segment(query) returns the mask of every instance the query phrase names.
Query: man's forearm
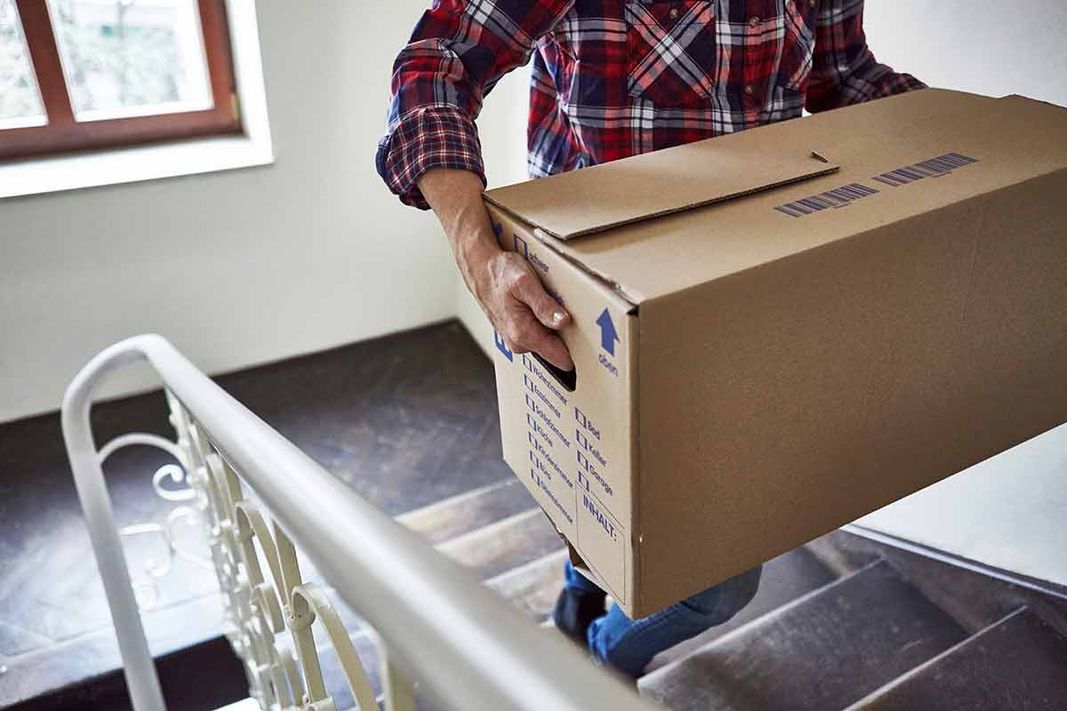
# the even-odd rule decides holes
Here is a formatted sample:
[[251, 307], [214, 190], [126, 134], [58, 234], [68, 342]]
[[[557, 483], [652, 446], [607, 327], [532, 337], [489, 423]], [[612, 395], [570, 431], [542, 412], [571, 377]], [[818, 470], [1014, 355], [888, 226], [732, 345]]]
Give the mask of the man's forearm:
[[458, 265], [468, 285], [474, 290], [474, 276], [468, 272], [473, 265], [484, 263], [494, 254], [502, 250], [495, 239], [482, 199], [483, 184], [480, 177], [470, 171], [447, 169], [430, 169], [418, 181], [418, 187], [438, 218], [450, 243]]
[[482, 182], [480, 176], [469, 171], [449, 169], [430, 169], [417, 180], [418, 188], [437, 216], [450, 242], [456, 262], [469, 289], [482, 307], [490, 321], [511, 347], [518, 352], [534, 351], [565, 371], [574, 365], [565, 345], [556, 333], [571, 321], [567, 311], [545, 291], [536, 273], [520, 255], [505, 250], [498, 244], [482, 199]]

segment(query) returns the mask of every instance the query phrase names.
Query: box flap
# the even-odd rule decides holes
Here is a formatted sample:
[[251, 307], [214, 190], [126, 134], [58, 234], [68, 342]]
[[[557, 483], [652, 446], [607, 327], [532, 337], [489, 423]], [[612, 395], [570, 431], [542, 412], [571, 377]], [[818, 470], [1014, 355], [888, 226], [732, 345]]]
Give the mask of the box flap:
[[709, 139], [546, 178], [487, 191], [485, 198], [510, 214], [563, 240], [604, 231], [610, 228], [728, 199], [833, 172], [838, 167], [808, 148], [792, 148], [751, 140], [725, 142]]
[[[546, 235], [544, 240], [574, 263], [608, 283], [634, 305], [738, 273], [842, 239], [847, 239], [888, 222], [902, 220], [1053, 171], [1067, 169], [1067, 110], [1024, 99], [994, 99], [929, 88], [712, 139], [726, 146], [748, 141], [772, 147], [801, 146], [827, 149], [842, 167], [840, 171], [751, 196], [620, 227], [605, 233], [564, 242]], [[956, 171], [902, 184], [880, 182], [883, 174], [916, 165], [954, 151], [978, 160]], [[861, 186], [867, 196], [797, 218], [776, 208], [785, 204], [819, 199], [823, 193]]]

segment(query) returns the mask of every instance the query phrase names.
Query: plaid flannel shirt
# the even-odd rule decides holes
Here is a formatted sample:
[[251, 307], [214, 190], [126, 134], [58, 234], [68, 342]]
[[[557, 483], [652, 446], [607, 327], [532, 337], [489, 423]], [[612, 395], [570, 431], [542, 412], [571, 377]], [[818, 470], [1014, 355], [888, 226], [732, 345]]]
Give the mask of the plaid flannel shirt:
[[803, 108], [816, 112], [922, 87], [923, 83], [877, 62], [867, 46], [862, 24], [863, 0], [434, 0], [395, 62], [388, 132], [378, 147], [377, 168], [389, 187], [406, 203], [427, 208], [415, 182], [428, 168], [439, 167], [465, 169], [485, 178], [475, 123], [485, 96], [505, 73], [533, 59], [528, 135], [529, 175], [539, 177], [800, 116]]

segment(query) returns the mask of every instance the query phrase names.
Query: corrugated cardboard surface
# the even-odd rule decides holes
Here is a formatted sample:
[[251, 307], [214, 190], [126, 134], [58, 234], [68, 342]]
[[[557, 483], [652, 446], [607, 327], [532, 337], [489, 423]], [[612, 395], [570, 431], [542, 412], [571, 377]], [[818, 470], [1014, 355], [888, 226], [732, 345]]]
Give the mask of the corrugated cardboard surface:
[[[708, 141], [719, 155], [764, 153], [767, 165], [789, 145], [814, 149], [842, 166], [835, 173], [563, 242], [534, 227], [549, 214], [555, 188], [545, 180], [508, 189], [509, 221], [554, 257], [557, 272], [581, 274], [597, 287], [575, 290], [557, 281], [567, 306], [584, 314], [563, 336], [574, 353], [579, 376], [603, 367], [597, 329], [589, 321], [610, 287], [638, 307], [628, 342], [632, 387], [574, 396], [580, 407], [634, 413], [626, 426], [633, 461], [626, 472], [633, 496], [628, 513], [627, 594], [622, 603], [628, 614], [646, 615], [1067, 420], [1067, 223], [1062, 202], [1067, 192], [1067, 110], [1019, 98], [990, 99], [932, 89]], [[639, 203], [630, 160], [596, 169], [597, 201], [585, 226], [603, 221], [609, 205]], [[696, 161], [643, 161], [650, 183], [682, 185]], [[521, 414], [502, 396], [506, 451]], [[575, 200], [559, 194], [571, 227]], [[701, 155], [705, 144], [695, 144], [676, 155]], [[650, 187], [654, 195], [643, 207], [664, 202], [662, 192]], [[595, 570], [602, 553], [582, 551]]]
[[[1067, 241], [1056, 195], [1067, 195], [1067, 173], [1038, 185], [1025, 184], [845, 241], [642, 306], [639, 368], [641, 457], [638, 469], [639, 609], [657, 609], [982, 460], [1067, 419]], [[673, 354], [681, 352], [700, 369], [679, 369]], [[699, 546], [689, 539], [699, 530]]]
[[[605, 233], [557, 243], [555, 247], [591, 271], [618, 285], [636, 303], [684, 289], [849, 236], [891, 220], [904, 219], [1004, 185], [1061, 168], [1067, 158], [1067, 143], [1062, 138], [1063, 109], [1034, 101], [999, 100], [939, 90], [926, 90], [717, 138], [705, 142], [725, 144], [724, 151], [743, 139], [761, 144], [771, 155], [784, 146], [799, 144], [818, 151], [841, 166], [839, 172], [745, 197], [615, 229]], [[945, 178], [928, 180], [917, 190], [893, 190], [869, 179], [876, 174], [954, 151], [969, 152], [981, 152], [982, 162]], [[881, 194], [841, 210], [832, 210], [802, 219], [792, 219], [772, 208], [856, 181], [881, 189]], [[601, 200], [608, 204], [631, 200], [629, 194], [621, 191]], [[610, 186], [608, 169], [627, 161], [603, 165], [602, 184]]]
[[498, 207], [557, 238], [564, 240], [607, 230], [613, 227], [716, 202], [835, 171], [837, 166], [801, 145], [793, 144], [769, 154], [762, 141], [740, 134], [730, 146], [721, 146], [716, 141], [706, 141], [645, 154], [622, 161], [492, 190], [485, 197]]
[[[583, 364], [572, 393], [529, 354], [508, 354], [506, 346], [498, 344], [496, 351], [497, 390], [501, 415], [504, 459], [541, 505], [558, 530], [574, 546], [598, 583], [624, 606], [632, 599], [633, 571], [631, 536], [633, 437], [632, 363], [637, 351], [636, 322], [631, 305], [534, 238], [529, 228], [494, 210], [495, 220], [502, 245], [525, 256], [547, 287], [568, 308], [578, 328], [570, 328], [564, 337], [575, 361]], [[604, 348], [603, 337], [610, 336], [609, 349]]]

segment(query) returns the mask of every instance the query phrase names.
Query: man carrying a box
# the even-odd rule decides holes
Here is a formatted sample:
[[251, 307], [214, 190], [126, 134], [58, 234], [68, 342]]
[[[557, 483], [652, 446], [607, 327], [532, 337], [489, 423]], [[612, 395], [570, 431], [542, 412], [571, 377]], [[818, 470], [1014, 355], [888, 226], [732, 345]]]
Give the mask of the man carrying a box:
[[[449, 240], [460, 272], [492, 324], [515, 352], [535, 352], [559, 368], [570, 371], [574, 364], [557, 332], [569, 323], [569, 314], [543, 288], [533, 269], [518, 255], [499, 247], [480, 196], [486, 184], [475, 122], [484, 97], [504, 74], [533, 60], [528, 133], [529, 173], [541, 177], [800, 116], [803, 108], [816, 112], [925, 87], [920, 81], [877, 62], [867, 46], [862, 24], [863, 0], [434, 0], [395, 62], [389, 128], [377, 151], [377, 168], [390, 189], [406, 204], [435, 211]], [[586, 645], [596, 657], [635, 678], [655, 654], [735, 616], [756, 594], [760, 575], [758, 567], [643, 619], [631, 620], [616, 606], [605, 612], [605, 593], [567, 564], [553, 619], [560, 630]]]

